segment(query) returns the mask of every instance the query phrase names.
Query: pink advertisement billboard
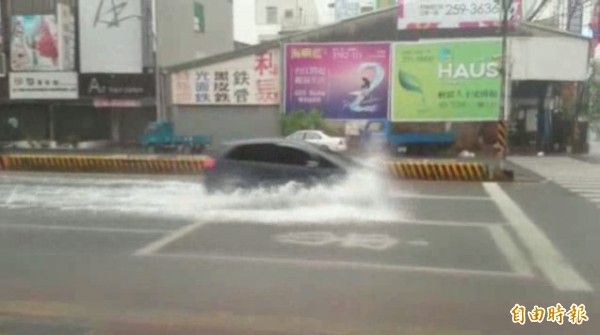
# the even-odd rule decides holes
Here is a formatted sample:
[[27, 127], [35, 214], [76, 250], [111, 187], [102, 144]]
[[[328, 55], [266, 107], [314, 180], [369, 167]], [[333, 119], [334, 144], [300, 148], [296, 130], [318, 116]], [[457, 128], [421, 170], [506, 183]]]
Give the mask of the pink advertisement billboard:
[[354, 120], [382, 118], [387, 118], [388, 114], [389, 101], [390, 45], [386, 43], [345, 43], [343, 44], [294, 44], [286, 46], [285, 109], [286, 113], [304, 111], [319, 110], [326, 119]]

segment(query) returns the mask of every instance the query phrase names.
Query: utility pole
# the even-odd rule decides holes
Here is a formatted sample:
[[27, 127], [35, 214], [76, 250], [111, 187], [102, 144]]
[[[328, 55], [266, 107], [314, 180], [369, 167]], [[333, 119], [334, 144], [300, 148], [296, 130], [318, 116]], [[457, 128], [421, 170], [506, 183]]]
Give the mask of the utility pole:
[[501, 31], [502, 41], [501, 74], [501, 91], [500, 98], [501, 98], [498, 128], [498, 142], [500, 154], [503, 161], [506, 157], [508, 152], [508, 132], [507, 121], [508, 115], [507, 111], [509, 102], [507, 98], [509, 93], [508, 80], [508, 25], [509, 19], [508, 15], [514, 0], [500, 0], [501, 4], [500, 5], [502, 10]]

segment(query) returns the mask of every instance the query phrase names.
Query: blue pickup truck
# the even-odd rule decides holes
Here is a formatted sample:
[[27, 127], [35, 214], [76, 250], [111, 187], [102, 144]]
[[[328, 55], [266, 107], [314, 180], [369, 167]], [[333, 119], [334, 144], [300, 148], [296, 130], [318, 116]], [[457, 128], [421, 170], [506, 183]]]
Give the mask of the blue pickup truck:
[[140, 141], [142, 146], [149, 152], [152, 153], [160, 151], [173, 151], [186, 154], [197, 153], [203, 152], [210, 143], [211, 145], [211, 136], [184, 136], [176, 135], [173, 124], [169, 122], [152, 122], [147, 127], [144, 132]]
[[370, 120], [360, 132], [360, 139], [362, 148], [369, 151], [387, 149], [391, 153], [395, 155], [403, 148], [408, 155], [425, 155], [437, 153], [438, 151], [446, 149], [452, 146], [456, 139], [456, 135], [451, 132], [437, 132], [433, 133], [411, 132], [396, 133], [394, 130], [394, 124], [387, 120]]

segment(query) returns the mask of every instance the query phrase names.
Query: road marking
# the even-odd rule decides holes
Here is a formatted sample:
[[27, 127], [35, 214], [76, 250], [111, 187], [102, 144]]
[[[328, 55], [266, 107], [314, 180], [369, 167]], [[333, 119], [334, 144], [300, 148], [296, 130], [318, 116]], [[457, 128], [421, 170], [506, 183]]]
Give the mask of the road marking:
[[449, 221], [427, 220], [412, 220], [403, 219], [392, 222], [395, 224], [418, 225], [440, 226], [455, 227], [487, 227], [491, 225], [504, 225], [504, 222], [488, 222], [490, 223], [482, 222], [463, 222]]
[[282, 244], [288, 244], [315, 247], [319, 247], [331, 245], [337, 245], [344, 248], [359, 248], [377, 251], [383, 251], [391, 248], [397, 245], [400, 241], [386, 234], [363, 234], [351, 233], [344, 235], [338, 235], [332, 232], [314, 231], [306, 232], [292, 232], [273, 236], [274, 240]]
[[584, 181], [579, 182], [567, 181], [556, 181], [556, 183], [562, 186], [570, 188], [577, 188], [592, 189], [596, 189], [600, 187], [600, 183], [595, 183]]
[[600, 194], [600, 189], [597, 189], [596, 187], [594, 188], [587, 189], [583, 188], [574, 188], [570, 189], [570, 191], [578, 193], [595, 194]]
[[182, 229], [177, 230], [172, 233], [167, 235], [162, 238], [151, 243], [137, 250], [134, 254], [134, 256], [147, 256], [157, 252], [161, 249], [165, 247], [169, 244], [193, 232], [206, 224], [203, 222], [199, 222], [180, 228]]
[[416, 325], [394, 322], [388, 323], [366, 324], [359, 319], [337, 321], [314, 317], [289, 316], [283, 315], [238, 313], [222, 310], [199, 311], [171, 310], [167, 312], [151, 312], [143, 313], [112, 308], [101, 308], [50, 301], [1, 301], [0, 306], [0, 322], [5, 314], [7, 321], [37, 320], [38, 325], [49, 325], [50, 319], [55, 323], [63, 322], [67, 324], [79, 323], [97, 325], [106, 325], [107, 330], [89, 334], [112, 334], [109, 329], [128, 329], [167, 330], [176, 333], [206, 333], [205, 329], [211, 329], [212, 333], [293, 334], [328, 334], [361, 335], [365, 334], [398, 335], [401, 328], [403, 335], [483, 335], [479, 331], [429, 327], [425, 329]]
[[472, 275], [493, 277], [524, 278], [531, 279], [535, 277], [528, 275], [524, 275], [519, 273], [481, 270], [468, 270], [460, 269], [414, 266], [395, 265], [371, 263], [340, 261], [309, 260], [305, 259], [267, 257], [253, 257], [222, 255], [210, 254], [210, 255], [182, 253], [172, 254], [156, 254], [157, 253], [148, 256], [158, 258], [220, 262], [260, 264], [291, 266], [298, 267], [313, 268], [325, 270], [338, 269], [387, 272], [412, 272], [461, 276], [468, 276]]
[[577, 273], [564, 257], [542, 231], [529, 218], [523, 211], [501, 188], [497, 183], [484, 183], [484, 188], [488, 192], [520, 239], [523, 244], [529, 251], [535, 263], [551, 282], [556, 289], [562, 291], [581, 291], [590, 292], [594, 290], [589, 283]]
[[525, 275], [533, 276], [533, 271], [522, 252], [519, 249], [503, 226], [489, 226], [488, 228], [493, 239], [513, 270], [517, 273]]
[[61, 231], [93, 232], [102, 233], [121, 233], [144, 234], [163, 234], [173, 231], [166, 229], [136, 229], [124, 228], [102, 227], [89, 227], [75, 226], [53, 225], [25, 224], [0, 224], [0, 229], [27, 230], [38, 230]]
[[447, 196], [433, 195], [419, 194], [407, 193], [403, 192], [391, 191], [388, 196], [392, 198], [417, 199], [442, 200], [470, 201], [491, 201], [490, 197], [478, 196]]

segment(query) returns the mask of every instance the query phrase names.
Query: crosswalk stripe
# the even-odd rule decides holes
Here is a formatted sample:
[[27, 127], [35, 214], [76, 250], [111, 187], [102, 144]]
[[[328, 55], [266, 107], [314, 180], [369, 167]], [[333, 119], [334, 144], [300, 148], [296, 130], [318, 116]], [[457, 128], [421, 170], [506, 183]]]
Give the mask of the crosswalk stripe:
[[568, 188], [579, 189], [585, 189], [589, 190], [592, 189], [592, 190], [596, 189], [600, 189], [600, 185], [580, 184], [567, 183], [559, 182], [555, 182], [561, 186]]
[[592, 203], [596, 204], [600, 209], [600, 166], [566, 157], [546, 157], [542, 158], [522, 157], [513, 157], [509, 159], [514, 163], [523, 167], [529, 169], [550, 181], [583, 198]]
[[578, 188], [572, 188], [571, 191], [578, 193], [598, 194], [600, 194], [600, 189], [588, 189], [582, 188], [576, 189]]

